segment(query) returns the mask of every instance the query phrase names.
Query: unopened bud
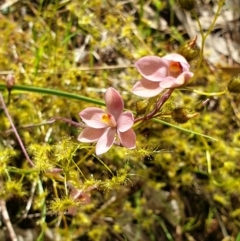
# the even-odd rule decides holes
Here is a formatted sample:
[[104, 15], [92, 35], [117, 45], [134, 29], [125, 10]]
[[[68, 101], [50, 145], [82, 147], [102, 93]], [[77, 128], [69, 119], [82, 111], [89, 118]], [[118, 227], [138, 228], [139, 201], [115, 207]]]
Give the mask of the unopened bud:
[[195, 105], [194, 110], [198, 112], [202, 112], [209, 101], [209, 99], [204, 100], [206, 101], [201, 102], [197, 102]]
[[188, 41], [183, 45], [182, 45], [178, 51], [178, 53], [185, 57], [188, 62], [189, 60], [189, 62], [193, 60], [199, 56], [200, 52], [199, 48], [196, 45], [197, 36], [192, 40]]
[[141, 100], [143, 101], [138, 101], [136, 104], [136, 108], [137, 114], [144, 114], [146, 111], [148, 104], [148, 100]]
[[184, 9], [188, 11], [190, 11], [194, 8], [195, 4], [195, 0], [178, 0], [180, 6]]
[[11, 90], [11, 89], [15, 84], [15, 79], [13, 75], [12, 74], [8, 74], [6, 78], [6, 83], [7, 89]]
[[176, 108], [172, 111], [171, 115], [174, 121], [176, 121], [176, 122], [181, 124], [185, 123], [190, 119], [195, 117], [199, 114], [197, 113], [192, 113], [194, 114], [188, 113], [187, 109], [181, 108], [183, 107], [178, 107], [180, 108]]
[[227, 87], [229, 91], [229, 92], [236, 93], [240, 93], [240, 75], [237, 75], [239, 76], [233, 78], [229, 83]]

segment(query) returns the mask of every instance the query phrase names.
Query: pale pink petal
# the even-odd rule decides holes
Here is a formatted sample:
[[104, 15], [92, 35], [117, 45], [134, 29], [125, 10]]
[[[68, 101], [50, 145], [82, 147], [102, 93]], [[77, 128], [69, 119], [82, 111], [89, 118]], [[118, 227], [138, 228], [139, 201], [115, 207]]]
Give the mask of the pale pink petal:
[[162, 92], [163, 88], [160, 87], [160, 83], [154, 82], [145, 79], [141, 79], [143, 80], [139, 81], [133, 86], [132, 91], [134, 94], [143, 97], [152, 97], [157, 95]]
[[122, 113], [120, 117], [118, 119], [117, 123], [117, 127], [120, 132], [124, 132], [131, 128], [134, 123], [134, 117], [132, 113], [133, 112], [127, 111], [123, 113]]
[[183, 72], [185, 73], [181, 73], [177, 78], [171, 77], [170, 76], [165, 79], [165, 80], [160, 83], [160, 87], [163, 88], [174, 88], [185, 85], [190, 79], [193, 75], [193, 73], [191, 72]]
[[165, 80], [160, 83], [160, 87], [163, 88], [172, 88], [176, 86], [174, 86], [175, 84], [176, 78], [169, 76], [165, 78]]
[[108, 112], [114, 116], [115, 118], [116, 121], [121, 114], [122, 114], [124, 107], [124, 103], [122, 97], [120, 95], [114, 88], [110, 87], [111, 88], [108, 88], [105, 94], [105, 99], [106, 105]]
[[191, 72], [183, 72], [183, 73], [179, 75], [175, 81], [175, 85], [176, 84], [179, 86], [184, 85], [189, 82], [190, 78], [192, 78], [194, 74]]
[[136, 147], [136, 136], [135, 132], [131, 129], [127, 130], [129, 131], [123, 132], [119, 132], [118, 130], [118, 136], [122, 145], [127, 148], [130, 149], [132, 149]]
[[106, 128], [99, 129], [95, 129], [90, 127], [85, 127], [87, 128], [84, 128], [82, 132], [80, 134], [78, 138], [78, 141], [88, 143], [94, 142], [98, 140], [99, 140], [99, 139], [103, 134], [105, 132]]
[[94, 107], [88, 107], [79, 113], [79, 114], [82, 119], [89, 127], [96, 128], [105, 128], [108, 126], [103, 122], [102, 121], [102, 116], [105, 112], [102, 109]]
[[185, 63], [180, 62], [182, 63], [180, 63], [182, 67], [182, 72], [189, 72], [189, 69], [190, 67], [188, 63], [187, 64]]
[[188, 62], [187, 61], [183, 56], [179, 54], [173, 53], [174, 54], [170, 54], [166, 55], [163, 57], [162, 58], [170, 61], [179, 62], [182, 64], [186, 65], [184, 66], [189, 66]]
[[112, 146], [115, 138], [116, 130], [115, 128], [107, 128], [106, 130], [98, 141], [96, 147], [96, 154], [99, 155], [104, 153], [108, 151]]
[[136, 67], [141, 75], [145, 78], [151, 81], [158, 82], [162, 80], [168, 73], [168, 61], [166, 61], [163, 59], [156, 56], [145, 56], [137, 61], [135, 64]]

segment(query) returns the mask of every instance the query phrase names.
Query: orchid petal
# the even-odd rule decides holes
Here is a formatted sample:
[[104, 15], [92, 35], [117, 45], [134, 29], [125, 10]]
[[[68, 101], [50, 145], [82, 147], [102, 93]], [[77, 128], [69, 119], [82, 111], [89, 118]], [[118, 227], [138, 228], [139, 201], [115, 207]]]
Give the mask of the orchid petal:
[[160, 82], [163, 77], [167, 76], [168, 72], [168, 62], [163, 59], [156, 56], [145, 56], [137, 61], [135, 64], [136, 67], [141, 75], [145, 78], [151, 81], [156, 82]]
[[131, 129], [127, 130], [129, 131], [123, 132], [119, 132], [118, 130], [118, 136], [122, 145], [127, 148], [130, 149], [132, 149], [136, 147], [136, 136], [135, 132]]
[[170, 77], [166, 77], [166, 79], [160, 83], [160, 87], [164, 89], [167, 88], [173, 88], [176, 80], [176, 78], [169, 76]]
[[194, 74], [195, 73], [189, 72], [184, 72], [180, 75], [179, 75], [175, 81], [175, 83], [179, 86], [183, 85], [189, 82], [190, 78], [192, 78]]
[[118, 120], [117, 125], [117, 127], [120, 132], [124, 132], [130, 129], [134, 123], [134, 118], [132, 112], [128, 111], [127, 111], [123, 113], [122, 113]]
[[180, 63], [182, 67], [182, 72], [189, 72], [189, 69], [190, 67], [188, 63], [187, 64], [185, 63], [180, 62], [182, 63]]
[[85, 123], [90, 127], [99, 129], [100, 128], [105, 128], [108, 126], [102, 121], [102, 117], [105, 113], [102, 109], [94, 107], [88, 107], [79, 113], [80, 116]]
[[185, 85], [190, 79], [194, 74], [191, 72], [183, 72], [185, 73], [181, 73], [177, 78], [171, 77], [170, 76], [165, 79], [165, 80], [160, 83], [160, 87], [163, 88], [174, 88]]
[[110, 87], [111, 88], [108, 88], [105, 94], [105, 99], [106, 105], [108, 112], [114, 116], [115, 120], [117, 120], [122, 113], [124, 108], [124, 103], [122, 97], [120, 95], [114, 88]]
[[107, 128], [103, 134], [99, 139], [96, 146], [96, 154], [99, 155], [104, 153], [108, 151], [112, 146], [115, 138], [116, 130], [115, 128]]
[[161, 58], [167, 60], [171, 61], [178, 62], [182, 64], [184, 64], [188, 66], [189, 66], [188, 62], [187, 61], [182, 55], [174, 53], [166, 55], [163, 57]]
[[133, 86], [132, 91], [134, 94], [143, 97], [152, 97], [157, 95], [162, 92], [163, 88], [160, 87], [160, 83], [154, 82], [145, 79], [141, 79], [143, 80], [139, 81]]
[[80, 134], [78, 138], [78, 141], [88, 143], [94, 142], [98, 140], [99, 140], [99, 139], [103, 134], [105, 132], [106, 128], [99, 129], [95, 129], [90, 127], [85, 127], [87, 128], [84, 128], [82, 132]]

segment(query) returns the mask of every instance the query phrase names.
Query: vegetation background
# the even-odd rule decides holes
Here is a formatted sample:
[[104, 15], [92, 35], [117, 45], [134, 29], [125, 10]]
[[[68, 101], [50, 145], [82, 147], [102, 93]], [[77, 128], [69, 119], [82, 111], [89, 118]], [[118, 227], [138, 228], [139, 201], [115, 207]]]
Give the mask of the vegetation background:
[[[33, 1], [7, 0], [0, 2], [0, 89], [11, 117], [34, 165], [30, 166], [17, 140], [4, 110], [0, 110], [0, 201], [1, 221], [0, 240], [49, 241], [67, 240], [120, 241], [201, 241], [240, 240], [240, 135], [239, 94], [233, 94], [225, 91], [229, 81], [240, 73], [239, 63], [240, 23], [240, 0], [219, 1], [197, 0], [180, 0], [188, 6], [194, 1], [195, 5], [191, 12], [183, 9], [178, 1], [148, 0], [45, 0]], [[137, 149], [130, 151], [116, 146], [100, 157], [94, 156], [94, 147], [76, 141], [81, 129], [66, 122], [64, 118], [81, 123], [78, 112], [89, 106], [101, 106], [105, 90], [111, 86], [118, 90], [125, 100], [125, 108], [135, 111], [135, 103], [142, 100], [130, 92], [132, 86], [140, 77], [133, 65], [135, 61], [146, 55], [162, 56], [177, 51], [197, 35], [197, 46], [205, 52], [190, 63], [195, 78], [186, 89], [175, 91], [162, 110], [163, 118], [157, 122], [151, 121], [144, 123], [137, 130]], [[197, 117], [182, 125], [171, 119], [171, 111], [180, 107], [192, 112], [206, 99], [210, 100]], [[6, 80], [15, 78], [15, 85], [6, 88]]]

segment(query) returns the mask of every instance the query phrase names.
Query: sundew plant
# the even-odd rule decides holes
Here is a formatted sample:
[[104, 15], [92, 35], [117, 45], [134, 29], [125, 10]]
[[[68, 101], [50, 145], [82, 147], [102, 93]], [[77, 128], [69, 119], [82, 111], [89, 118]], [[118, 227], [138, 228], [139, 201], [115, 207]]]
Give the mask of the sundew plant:
[[[214, 47], [207, 44], [208, 38], [219, 32], [218, 20], [226, 9], [234, 12], [234, 7], [229, 7], [223, 0], [206, 3], [193, 0], [165, 1], [158, 0], [140, 1], [59, 0], [53, 1], [40, 0], [36, 1], [8, 1], [0, 3], [0, 40], [0, 78], [0, 241], [66, 241], [70, 240], [83, 241], [200, 241], [240, 241], [240, 167], [240, 119], [239, 114], [240, 72], [236, 61], [228, 61], [228, 66], [210, 62]], [[209, 24], [206, 28], [202, 16], [206, 9], [212, 13]], [[198, 33], [191, 37], [185, 24], [187, 20], [196, 24], [190, 26]]]

